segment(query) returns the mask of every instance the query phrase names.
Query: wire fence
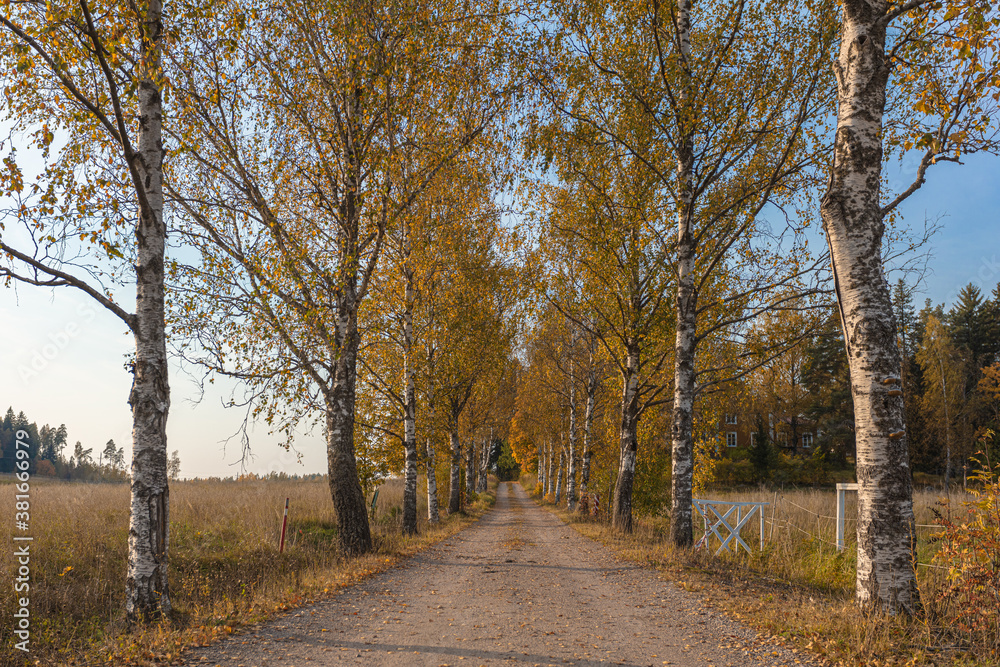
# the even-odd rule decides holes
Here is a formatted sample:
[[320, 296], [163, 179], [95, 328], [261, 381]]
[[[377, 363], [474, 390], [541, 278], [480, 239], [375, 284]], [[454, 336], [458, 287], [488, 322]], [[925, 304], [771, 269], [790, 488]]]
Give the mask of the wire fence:
[[[824, 520], [836, 522], [838, 517], [818, 512], [793, 501], [781, 493], [776, 493], [772, 502], [771, 516], [764, 515], [764, 530], [769, 530], [769, 540], [774, 534], [775, 530], [792, 530], [811, 539], [838, 549], [842, 548], [837, 542], [820, 535], [819, 522]], [[817, 532], [810, 531], [792, 520], [780, 517], [779, 507], [783, 505], [790, 506], [815, 518], [817, 525]], [[944, 570], [956, 569], [960, 571], [966, 571], [961, 568], [955, 568], [917, 561], [916, 565], [926, 568]], [[916, 528], [939, 531], [945, 528], [941, 525], [937, 524], [915, 523]], [[858, 520], [856, 516], [844, 516], [844, 522], [856, 524]]]
[[[782, 495], [781, 500], [801, 510], [814, 515], [819, 518], [832, 520], [836, 521], [838, 517], [820, 514], [786, 499]], [[915, 524], [916, 527], [921, 528], [928, 528], [942, 530], [943, 526], [935, 524]], [[845, 522], [857, 522], [857, 519], [853, 517], [845, 517]]]

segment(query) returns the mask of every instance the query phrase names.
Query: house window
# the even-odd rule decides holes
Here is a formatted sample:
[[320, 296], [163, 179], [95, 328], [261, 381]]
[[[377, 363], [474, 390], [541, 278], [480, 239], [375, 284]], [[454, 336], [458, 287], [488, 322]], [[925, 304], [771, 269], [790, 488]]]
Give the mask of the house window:
[[756, 447], [756, 437], [757, 433], [750, 433], [750, 447], [752, 448]]
[[813, 441], [813, 436], [810, 432], [802, 435], [802, 446], [805, 448], [811, 448]]
[[727, 432], [726, 439], [728, 447], [737, 447], [737, 432]]
[[737, 415], [733, 414], [728, 414], [728, 412], [725, 416], [725, 423], [728, 424], [737, 424]]

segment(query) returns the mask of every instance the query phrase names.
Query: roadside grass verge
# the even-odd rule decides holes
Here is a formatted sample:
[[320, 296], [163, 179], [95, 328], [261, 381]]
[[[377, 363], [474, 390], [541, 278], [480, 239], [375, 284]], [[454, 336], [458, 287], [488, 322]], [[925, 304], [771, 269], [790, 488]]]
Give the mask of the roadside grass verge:
[[[171, 599], [174, 612], [169, 619], [136, 632], [126, 632], [123, 609], [127, 550], [129, 486], [39, 481], [32, 485], [31, 528], [31, 653], [15, 650], [10, 612], [0, 617], [0, 665], [160, 665], [173, 663], [185, 648], [205, 644], [243, 627], [328, 595], [383, 570], [473, 523], [494, 504], [496, 481], [491, 479], [490, 492], [469, 500], [464, 512], [428, 525], [425, 494], [418, 494], [418, 536], [404, 537], [401, 533], [402, 480], [390, 480], [381, 486], [371, 523], [375, 553], [347, 560], [337, 554], [337, 532], [327, 481], [183, 481], [171, 483], [170, 571]], [[0, 578], [12, 583], [16, 565], [9, 548], [0, 557]], [[0, 512], [13, 516], [14, 490], [8, 485], [0, 485]], [[285, 498], [291, 498], [285, 552], [277, 552]], [[0, 587], [0, 609], [15, 609], [14, 588], [6, 583]], [[12, 526], [5, 521], [0, 538], [12, 545]]]
[[[847, 504], [846, 547], [841, 553], [835, 548], [835, 491], [823, 490], [712, 492], [706, 496], [717, 500], [770, 502], [765, 515], [765, 547], [758, 550], [760, 535], [756, 516], [751, 529], [741, 532], [753, 553], [713, 555], [718, 543], [712, 549], [676, 550], [667, 543], [669, 523], [668, 517], [636, 517], [634, 533], [626, 536], [610, 527], [604, 505], [598, 518], [572, 513], [535, 493], [534, 475], [521, 478], [521, 485], [540, 503], [584, 535], [601, 542], [624, 558], [659, 570], [678, 585], [776, 641], [823, 658], [835, 665], [957, 665], [980, 666], [1000, 664], [1000, 646], [957, 631], [953, 622], [957, 612], [955, 600], [948, 595], [948, 572], [932, 562], [941, 532], [934, 524], [936, 510], [948, 515], [949, 509], [938, 504], [940, 494], [924, 490], [914, 495], [917, 524], [932, 528], [918, 528], [918, 561], [932, 566], [918, 566], [918, 578], [925, 614], [913, 619], [862, 613], [854, 604], [856, 561], [855, 522], [856, 506], [852, 498]], [[953, 492], [950, 501], [951, 513], [969, 496]], [[696, 542], [701, 535], [702, 523], [696, 513]]]

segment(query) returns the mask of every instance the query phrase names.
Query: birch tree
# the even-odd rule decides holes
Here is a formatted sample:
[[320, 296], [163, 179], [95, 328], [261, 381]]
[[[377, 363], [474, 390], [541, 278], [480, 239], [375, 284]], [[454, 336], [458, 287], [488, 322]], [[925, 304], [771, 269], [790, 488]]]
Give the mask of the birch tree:
[[[640, 162], [615, 142], [599, 142], [586, 125], [572, 131], [550, 126], [541, 146], [560, 146], [554, 157], [556, 170], [566, 185], [539, 187], [537, 196], [543, 209], [541, 243], [545, 249], [550, 273], [545, 297], [564, 315], [597, 339], [622, 380], [619, 430], [619, 466], [612, 511], [613, 526], [628, 532], [632, 525], [632, 494], [638, 445], [638, 424], [646, 410], [664, 403], [665, 365], [669, 364], [672, 313], [670, 259], [656, 235], [663, 230], [663, 198], [656, 181]], [[617, 110], [617, 131], [637, 143], [649, 140], [650, 126], [637, 119], [633, 109]]]
[[[560, 415], [558, 431], [551, 432], [550, 437], [561, 438], [560, 455], [565, 463], [565, 497], [569, 511], [575, 511], [579, 490], [577, 484], [580, 477], [578, 465], [583, 458], [589, 464], [588, 443], [593, 421], [594, 402], [597, 386], [597, 369], [595, 365], [596, 338], [549, 304], [537, 317], [530, 341], [532, 353], [531, 362], [545, 393]], [[570, 310], [576, 312], [568, 303], [562, 305]], [[560, 477], [557, 473], [555, 481], [558, 489]], [[557, 498], [564, 497], [559, 490]]]
[[[641, 221], [670, 263], [670, 280], [674, 295], [673, 388], [671, 541], [678, 546], [692, 545], [691, 502], [694, 399], [703, 388], [724, 379], [720, 368], [699, 369], [696, 349], [709, 338], [738, 335], [739, 326], [776, 304], [772, 297], [778, 288], [799, 283], [815, 267], [804, 250], [803, 222], [790, 217], [785, 235], [793, 247], [786, 246], [759, 216], [765, 206], [808, 182], [807, 169], [816, 162], [822, 146], [805, 135], [806, 125], [824, 112], [824, 50], [832, 35], [827, 13], [807, 22], [794, 2], [712, 2], [696, 7], [689, 1], [622, 3], [586, 3], [575, 7], [549, 6], [563, 31], [555, 40], [552, 59], [534, 73], [554, 115], [578, 137], [588, 132], [593, 143], [605, 143], [632, 160], [659, 196], [657, 215]], [[626, 485], [616, 492], [616, 524], [628, 529]], [[626, 471], [632, 456], [623, 457], [619, 484], [631, 475]], [[733, 367], [727, 376], [739, 376], [746, 368]], [[674, 230], [666, 230], [666, 219], [671, 218]]]
[[471, 161], [464, 160], [444, 169], [438, 186], [415, 202], [410, 212], [400, 217], [395, 229], [387, 235], [389, 249], [383, 269], [374, 277], [373, 290], [376, 303], [367, 326], [371, 331], [370, 360], [362, 359], [372, 390], [382, 394], [395, 409], [396, 415], [389, 418], [384, 429], [400, 439], [405, 454], [404, 475], [403, 530], [407, 535], [416, 532], [417, 467], [418, 463], [417, 424], [418, 403], [417, 378], [421, 369], [420, 346], [433, 327], [435, 318], [419, 319], [420, 300], [434, 302], [439, 296], [431, 292], [439, 287], [450, 263], [450, 253], [440, 251], [450, 245], [452, 237], [482, 224], [493, 213], [490, 207], [491, 183], [482, 166]]
[[954, 344], [943, 323], [936, 317], [932, 315], [927, 318], [922, 343], [915, 357], [921, 368], [926, 389], [922, 397], [914, 396], [914, 400], [919, 400], [923, 413], [930, 417], [931, 429], [938, 437], [939, 447], [942, 443], [945, 466], [944, 486], [947, 493], [953, 474], [953, 455], [956, 449], [956, 426], [966, 404], [965, 381], [967, 363]]
[[[838, 103], [835, 143], [829, 183], [820, 210], [829, 247], [840, 318], [850, 367], [857, 439], [857, 476], [859, 484], [858, 553], [856, 596], [859, 605], [895, 613], [917, 613], [920, 605], [916, 580], [912, 485], [901, 383], [901, 364], [891, 299], [881, 257], [887, 217], [924, 183], [929, 167], [942, 161], [958, 162], [968, 152], [997, 150], [998, 113], [995, 94], [1000, 84], [1000, 50], [995, 42], [1000, 19], [990, 3], [972, 1], [941, 4], [927, 1], [847, 0], [843, 3], [839, 50], [833, 63]], [[915, 151], [920, 158], [914, 182], [896, 195], [882, 193], [884, 145]]]
[[318, 4], [289, 0], [266, 10], [236, 1], [213, 8], [217, 23], [207, 18], [196, 23], [196, 45], [183, 55], [185, 78], [174, 82], [186, 134], [179, 136], [183, 161], [179, 174], [190, 188], [176, 197], [184, 212], [189, 236], [201, 247], [201, 264], [183, 272], [189, 289], [177, 307], [179, 328], [197, 340], [184, 352], [214, 373], [230, 373], [250, 383], [252, 409], [289, 434], [296, 423], [319, 410], [323, 415], [331, 495], [338, 521], [340, 548], [346, 555], [370, 552], [372, 543], [355, 454], [355, 412], [361, 312], [385, 243], [386, 233], [434, 181], [441, 169], [462, 154], [500, 112], [500, 97], [482, 92], [498, 79], [483, 75], [498, 65], [495, 51], [470, 47], [472, 28], [483, 29], [461, 5], [428, 8], [412, 3], [327, 2]]
[[[3, 158], [0, 191], [16, 203], [0, 218], [0, 277], [42, 287], [67, 286], [82, 291], [123, 322], [135, 340], [135, 354], [129, 365], [134, 380], [128, 400], [133, 416], [133, 445], [125, 607], [129, 622], [158, 618], [171, 610], [167, 571], [169, 517], [166, 423], [170, 403], [164, 316], [164, 262], [166, 243], [163, 187], [164, 144], [163, 137], [163, 8], [160, 0], [140, 4], [77, 2], [5, 2], [0, 5], [0, 65], [6, 74], [3, 110], [13, 127], [8, 139], [0, 143]], [[137, 296], [133, 313], [117, 302], [109, 282], [133, 282]], [[20, 151], [37, 153], [42, 164], [34, 181], [23, 165]]]
[[434, 387], [436, 404], [442, 407], [450, 454], [449, 514], [461, 510], [461, 430], [462, 416], [475, 391], [487, 373], [503, 366], [512, 345], [516, 306], [523, 291], [514, 268], [502, 263], [503, 232], [497, 224], [498, 218], [494, 215], [489, 218], [490, 224], [478, 234], [469, 233], [469, 229], [453, 231], [450, 242], [449, 268], [443, 274], [439, 285], [436, 328], [427, 335], [436, 341]]
[[[478, 383], [465, 413], [465, 430], [468, 440], [475, 444], [475, 450], [467, 480], [467, 489], [476, 493], [486, 492], [488, 484], [488, 465], [499, 453], [500, 442], [506, 438], [509, 431], [518, 389], [516, 380], [518, 367], [509, 355], [498, 362], [496, 366], [483, 376], [482, 380]], [[519, 331], [515, 324], [514, 330]]]

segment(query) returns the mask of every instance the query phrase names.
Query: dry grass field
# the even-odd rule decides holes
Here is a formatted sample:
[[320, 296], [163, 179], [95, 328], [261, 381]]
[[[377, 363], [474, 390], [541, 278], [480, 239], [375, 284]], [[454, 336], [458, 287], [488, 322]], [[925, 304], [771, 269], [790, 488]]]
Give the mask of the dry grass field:
[[[925, 490], [915, 493], [919, 585], [926, 614], [918, 620], [863, 615], [853, 603], [856, 561], [856, 500], [847, 493], [845, 550], [839, 553], [835, 545], [836, 491], [815, 489], [787, 491], [759, 490], [710, 492], [695, 497], [738, 502], [761, 501], [770, 503], [764, 514], [765, 548], [759, 547], [759, 522], [755, 516], [741, 534], [754, 552], [713, 556], [715, 548], [679, 553], [667, 547], [668, 520], [664, 517], [639, 517], [634, 533], [626, 538], [610, 529], [604, 512], [597, 521], [557, 509], [557, 513], [583, 533], [605, 543], [627, 558], [659, 568], [686, 589], [699, 592], [719, 606], [773, 637], [826, 657], [835, 665], [1000, 665], [1000, 649], [987, 632], [973, 635], [956, 632], [954, 624], [958, 602], [948, 594], [947, 570], [934, 561], [941, 529], [935, 524], [935, 511], [956, 516], [971, 495], [953, 491], [947, 505], [940, 505], [944, 494]], [[523, 475], [521, 485], [534, 490], [535, 476]], [[701, 538], [702, 521], [697, 518], [695, 540]], [[999, 610], [993, 612], [991, 632], [995, 632]]]
[[[11, 614], [0, 616], [0, 665], [165, 664], [185, 645], [197, 644], [358, 580], [465, 526], [492, 504], [492, 494], [470, 504], [466, 515], [456, 515], [431, 528], [426, 521], [426, 499], [419, 500], [419, 535], [410, 539], [401, 536], [402, 481], [391, 480], [381, 486], [372, 525], [377, 553], [345, 562], [336, 553], [336, 525], [326, 481], [184, 481], [171, 483], [170, 577], [171, 598], [176, 614], [170, 622], [150, 628], [139, 636], [123, 634], [123, 608], [128, 520], [129, 490], [126, 485], [71, 483], [33, 480], [31, 491], [31, 655], [13, 650]], [[8, 547], [0, 559], [0, 609], [15, 609], [12, 583], [16, 564]], [[0, 483], [0, 514], [14, 516], [14, 488]], [[285, 553], [277, 551], [285, 497], [291, 500]], [[11, 521], [4, 521], [0, 539], [12, 545]]]

